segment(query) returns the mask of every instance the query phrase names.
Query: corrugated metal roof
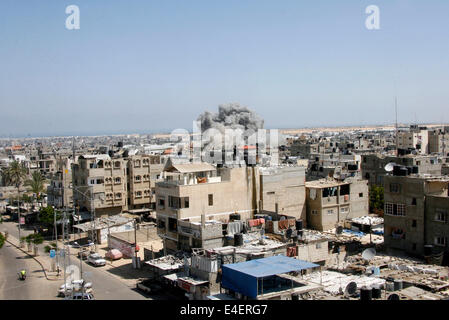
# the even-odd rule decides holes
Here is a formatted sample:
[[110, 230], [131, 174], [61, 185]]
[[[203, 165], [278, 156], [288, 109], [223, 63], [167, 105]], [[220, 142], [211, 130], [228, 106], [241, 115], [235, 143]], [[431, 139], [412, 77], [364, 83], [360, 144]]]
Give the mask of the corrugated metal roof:
[[319, 265], [305, 261], [281, 255], [258, 259], [257, 259], [239, 263], [223, 265], [223, 269], [227, 268], [236, 271], [258, 278], [276, 275], [290, 272], [297, 271], [319, 267]]

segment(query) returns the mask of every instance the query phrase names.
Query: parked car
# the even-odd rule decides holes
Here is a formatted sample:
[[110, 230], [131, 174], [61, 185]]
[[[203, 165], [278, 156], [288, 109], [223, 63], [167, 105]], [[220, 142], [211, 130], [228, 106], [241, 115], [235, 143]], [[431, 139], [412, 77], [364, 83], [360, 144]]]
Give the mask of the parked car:
[[81, 258], [82, 260], [86, 260], [91, 253], [88, 251], [79, 251], [78, 254], [78, 258]]
[[72, 283], [67, 285], [66, 289], [66, 284], [61, 285], [58, 291], [58, 296], [64, 297], [72, 295], [72, 292], [78, 293], [83, 291], [86, 293], [91, 293], [93, 292], [92, 287], [92, 283], [88, 282], [84, 284], [84, 291], [82, 285], [83, 284], [83, 280], [73, 280], [73, 282]]
[[93, 253], [95, 254], [90, 254], [87, 259], [87, 261], [95, 266], [102, 266], [106, 265], [106, 260], [97, 253]]
[[68, 300], [94, 300], [94, 297], [92, 293], [75, 293], [72, 295], [67, 297]]
[[143, 291], [147, 293], [155, 293], [159, 292], [162, 288], [161, 286], [154, 282], [154, 280], [147, 279], [137, 283], [136, 288]]

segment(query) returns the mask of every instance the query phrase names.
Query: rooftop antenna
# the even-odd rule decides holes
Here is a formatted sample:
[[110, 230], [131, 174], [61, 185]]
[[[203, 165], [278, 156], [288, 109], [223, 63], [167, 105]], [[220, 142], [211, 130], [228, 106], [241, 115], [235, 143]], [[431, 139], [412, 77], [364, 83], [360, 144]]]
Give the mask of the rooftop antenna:
[[397, 96], [395, 96], [395, 134], [396, 152], [396, 156], [398, 156], [398, 124], [397, 101]]

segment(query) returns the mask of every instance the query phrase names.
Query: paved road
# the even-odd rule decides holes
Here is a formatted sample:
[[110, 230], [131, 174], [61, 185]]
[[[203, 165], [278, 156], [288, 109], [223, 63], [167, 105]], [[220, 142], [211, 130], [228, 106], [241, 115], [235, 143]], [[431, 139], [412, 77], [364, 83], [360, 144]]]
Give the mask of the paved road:
[[[15, 300], [32, 299], [59, 299], [56, 297], [57, 289], [62, 283], [58, 281], [48, 281], [45, 276], [39, 264], [34, 260], [10, 244], [6, 242], [0, 252], [0, 300], [7, 300], [11, 299]], [[27, 272], [27, 279], [23, 281], [18, 280], [17, 272], [21, 269], [25, 269]]]
[[[6, 242], [4, 246], [0, 251], [0, 299], [57, 299], [56, 294], [59, 287], [64, 283], [63, 279], [59, 281], [50, 281], [46, 279], [40, 265], [34, 260], [18, 249]], [[137, 291], [135, 291], [134, 286], [129, 286], [112, 275], [101, 267], [94, 267], [82, 261], [82, 266], [85, 280], [92, 282], [92, 286], [95, 299], [104, 300], [138, 300], [149, 299]], [[0, 225], [0, 230], [3, 232], [7, 230], [13, 237], [18, 238], [17, 223], [7, 222]], [[17, 271], [24, 267], [31, 277], [24, 282], [17, 280]], [[75, 256], [71, 256], [71, 264], [80, 270], [80, 260]], [[45, 257], [45, 266], [50, 267], [49, 258]], [[42, 249], [39, 254], [45, 255]]]

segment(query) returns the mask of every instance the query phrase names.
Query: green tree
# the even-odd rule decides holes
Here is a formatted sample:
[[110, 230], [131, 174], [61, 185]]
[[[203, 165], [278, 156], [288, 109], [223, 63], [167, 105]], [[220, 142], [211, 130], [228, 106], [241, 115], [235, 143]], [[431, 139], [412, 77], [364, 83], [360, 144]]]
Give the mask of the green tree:
[[9, 180], [9, 184], [15, 186], [18, 190], [18, 192], [21, 185], [22, 185], [27, 176], [27, 170], [23, 164], [17, 161], [12, 161], [7, 169], [7, 175]]
[[[55, 209], [51, 206], [46, 206], [48, 207], [44, 207], [40, 208], [39, 213], [39, 221], [45, 224], [49, 227], [53, 227], [54, 226], [55, 214]], [[60, 220], [63, 217], [62, 212], [56, 210], [56, 221]]]
[[370, 212], [373, 212], [378, 214], [383, 215], [384, 205], [384, 188], [381, 186], [377, 186], [375, 185], [370, 188]]
[[32, 192], [36, 194], [37, 198], [39, 199], [41, 193], [44, 192], [44, 184], [45, 180], [41, 173], [38, 171], [34, 171], [32, 174], [32, 178], [29, 180], [28, 180], [26, 184], [31, 187]]
[[0, 249], [2, 248], [6, 240], [5, 236], [0, 232]]

